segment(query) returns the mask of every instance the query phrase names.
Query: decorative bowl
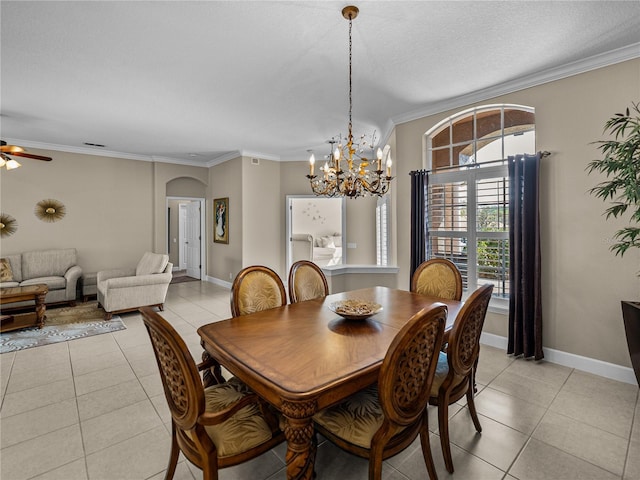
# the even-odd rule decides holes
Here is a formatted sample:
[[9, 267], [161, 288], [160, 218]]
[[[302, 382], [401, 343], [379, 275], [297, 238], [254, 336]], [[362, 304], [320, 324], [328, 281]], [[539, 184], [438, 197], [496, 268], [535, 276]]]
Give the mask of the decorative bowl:
[[333, 312], [348, 320], [362, 320], [370, 317], [378, 313], [383, 309], [381, 305], [373, 302], [356, 299], [348, 299], [331, 303], [328, 308]]

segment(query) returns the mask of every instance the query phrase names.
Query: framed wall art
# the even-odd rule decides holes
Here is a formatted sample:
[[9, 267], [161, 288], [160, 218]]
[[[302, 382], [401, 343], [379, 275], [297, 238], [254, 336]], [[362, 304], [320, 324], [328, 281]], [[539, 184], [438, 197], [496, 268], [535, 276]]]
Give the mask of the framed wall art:
[[218, 243], [229, 244], [228, 231], [229, 225], [228, 227], [229, 198], [224, 198], [214, 199], [213, 205], [214, 213], [214, 242]]

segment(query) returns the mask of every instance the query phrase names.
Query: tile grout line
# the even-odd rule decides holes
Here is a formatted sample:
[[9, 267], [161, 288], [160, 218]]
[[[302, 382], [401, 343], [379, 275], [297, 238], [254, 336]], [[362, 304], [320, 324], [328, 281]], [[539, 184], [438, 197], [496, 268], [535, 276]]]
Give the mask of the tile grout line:
[[636, 418], [636, 414], [640, 409], [640, 387], [636, 392], [636, 405], [634, 408], [634, 412], [632, 416], [631, 422], [631, 426], [627, 445], [627, 449], [623, 466], [622, 474], [621, 479], [625, 478], [627, 467], [630, 457], [632, 438], [634, 431], [634, 426]]

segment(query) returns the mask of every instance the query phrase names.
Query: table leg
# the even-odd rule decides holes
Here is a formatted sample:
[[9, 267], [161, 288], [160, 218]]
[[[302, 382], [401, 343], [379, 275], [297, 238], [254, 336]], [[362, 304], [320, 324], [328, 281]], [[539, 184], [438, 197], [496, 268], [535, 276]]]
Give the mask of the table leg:
[[291, 402], [285, 401], [282, 405], [282, 413], [285, 418], [284, 431], [287, 442], [287, 451], [286, 455], [287, 471], [287, 480], [310, 480], [315, 477], [314, 470], [314, 464], [316, 452], [316, 443], [314, 437], [314, 429], [312, 419], [313, 414], [317, 411], [317, 406], [315, 401], [303, 402]]
[[226, 381], [223, 376], [221, 370], [221, 366], [205, 349], [202, 354], [202, 365], [204, 369], [202, 373], [203, 379], [203, 384], [205, 388], [214, 385], [222, 384]]
[[35, 296], [35, 304], [36, 320], [38, 328], [42, 328], [44, 324], [46, 317], [45, 313], [46, 309], [44, 301], [46, 296], [46, 292], [40, 293]]

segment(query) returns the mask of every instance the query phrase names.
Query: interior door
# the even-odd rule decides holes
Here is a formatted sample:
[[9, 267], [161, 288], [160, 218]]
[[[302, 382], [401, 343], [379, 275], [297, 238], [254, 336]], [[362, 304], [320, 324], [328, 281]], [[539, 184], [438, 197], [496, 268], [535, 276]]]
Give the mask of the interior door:
[[199, 202], [191, 202], [187, 204], [186, 215], [186, 232], [185, 236], [186, 248], [187, 275], [196, 278], [201, 279], [201, 257], [200, 259], [201, 245], [200, 206]]

